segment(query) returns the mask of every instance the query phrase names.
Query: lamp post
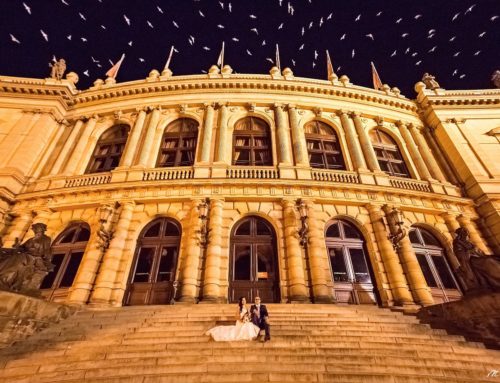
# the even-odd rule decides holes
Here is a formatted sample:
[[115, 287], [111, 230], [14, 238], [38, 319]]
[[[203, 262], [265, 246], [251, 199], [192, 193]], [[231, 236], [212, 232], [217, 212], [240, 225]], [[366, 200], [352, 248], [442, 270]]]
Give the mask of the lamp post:
[[388, 237], [396, 251], [399, 247], [399, 242], [405, 237], [407, 233], [405, 228], [403, 227], [404, 221], [403, 215], [401, 211], [394, 207], [393, 206], [392, 210], [386, 213], [389, 229], [391, 233]]
[[301, 222], [301, 226], [298, 232], [299, 237], [301, 246], [305, 248], [307, 248], [308, 240], [308, 236], [309, 228], [307, 222], [308, 214], [307, 210], [307, 206], [304, 200], [300, 199], [298, 199], [296, 203], [297, 209], [299, 211]]
[[210, 202], [209, 198], [204, 199], [198, 206], [199, 213], [199, 217], [201, 221], [200, 236], [199, 240], [202, 247], [205, 248], [208, 246], [209, 239], [208, 238], [209, 231], [208, 226], [208, 222], [209, 206]]

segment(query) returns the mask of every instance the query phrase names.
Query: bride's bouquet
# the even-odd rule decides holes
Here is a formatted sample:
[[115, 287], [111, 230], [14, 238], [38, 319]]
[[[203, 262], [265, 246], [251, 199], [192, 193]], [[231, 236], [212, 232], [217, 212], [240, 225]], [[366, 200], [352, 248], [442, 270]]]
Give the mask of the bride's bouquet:
[[243, 313], [242, 312], [240, 317], [242, 322], [245, 323], [250, 322], [251, 320], [250, 316], [248, 312], [249, 311]]

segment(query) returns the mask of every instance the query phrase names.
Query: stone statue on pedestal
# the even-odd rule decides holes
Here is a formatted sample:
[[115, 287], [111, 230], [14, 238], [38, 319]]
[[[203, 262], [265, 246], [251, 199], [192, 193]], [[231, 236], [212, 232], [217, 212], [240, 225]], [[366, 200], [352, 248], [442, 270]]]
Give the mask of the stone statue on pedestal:
[[44, 234], [47, 228], [45, 224], [37, 223], [31, 226], [35, 236], [21, 245], [16, 245], [12, 248], [4, 248], [0, 249], [0, 288], [6, 290], [18, 292], [31, 295], [39, 295], [39, 289], [42, 282], [46, 275], [55, 268], [51, 262], [52, 258], [51, 249], [51, 238]]
[[460, 264], [457, 270], [465, 285], [466, 291], [486, 289], [496, 291], [500, 291], [500, 259], [495, 256], [487, 256], [469, 240], [469, 231], [465, 228], [459, 228], [455, 231], [456, 237], [453, 242], [453, 250]]
[[61, 80], [63, 77], [66, 70], [66, 64], [65, 60], [61, 58], [57, 62], [56, 60], [53, 64], [49, 64], [51, 67], [51, 72], [50, 76], [52, 79]]
[[439, 83], [434, 79], [436, 78], [428, 73], [425, 73], [422, 79], [422, 81], [425, 85], [427, 89], [431, 89], [432, 90], [440, 88], [440, 87]]
[[495, 71], [492, 76], [491, 80], [496, 88], [500, 88], [500, 70], [495, 70]]

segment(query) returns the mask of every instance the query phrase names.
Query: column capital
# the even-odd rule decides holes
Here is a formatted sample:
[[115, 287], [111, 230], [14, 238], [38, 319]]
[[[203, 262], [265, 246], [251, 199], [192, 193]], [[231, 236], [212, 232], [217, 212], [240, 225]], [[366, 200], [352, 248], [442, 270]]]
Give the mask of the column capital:
[[203, 103], [203, 105], [205, 109], [206, 110], [210, 108], [212, 108], [212, 109], [216, 107], [216, 103], [214, 102], [206, 102], [208, 103]]
[[405, 122], [401, 120], [396, 120], [398, 121], [395, 121], [396, 126], [400, 127], [398, 128], [407, 127], [408, 123]]
[[287, 110], [297, 109], [297, 108], [296, 104], [294, 104], [288, 103], [290, 104], [286, 104], [286, 107], [289, 109]]
[[249, 112], [255, 112], [256, 104], [257, 103], [251, 102], [250, 102], [246, 104], [246, 107]]
[[215, 107], [219, 109], [224, 109], [222, 108], [226, 109], [228, 107], [229, 103], [230, 102], [224, 101], [219, 101], [215, 103]]
[[136, 204], [137, 203], [133, 200], [119, 200], [118, 203], [122, 209], [131, 210], [132, 210], [135, 208]]
[[340, 117], [345, 116], [349, 115], [348, 114], [348, 111], [341, 109], [342, 110], [337, 110], [335, 113], [336, 115]]
[[276, 110], [284, 110], [284, 104], [280, 103], [274, 103], [273, 105]]
[[360, 112], [356, 111], [349, 111], [348, 114], [350, 117], [354, 119], [355, 118], [360, 118], [361, 114]]

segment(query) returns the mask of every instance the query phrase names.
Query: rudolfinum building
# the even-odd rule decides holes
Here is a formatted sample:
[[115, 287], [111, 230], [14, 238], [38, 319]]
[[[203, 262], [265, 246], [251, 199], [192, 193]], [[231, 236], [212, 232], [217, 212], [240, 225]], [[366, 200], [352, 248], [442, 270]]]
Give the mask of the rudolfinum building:
[[154, 71], [145, 79], [125, 83], [97, 80], [90, 89], [76, 90], [76, 74], [69, 74], [65, 80], [0, 77], [0, 232], [4, 248], [29, 239], [33, 223], [44, 223], [51, 238], [54, 269], [42, 282], [43, 296], [50, 301], [101, 306], [151, 305], [178, 302], [235, 302], [241, 295], [252, 301], [257, 294], [268, 303], [308, 302], [390, 306], [424, 306], [461, 299], [464, 289], [451, 243], [457, 228], [468, 228], [471, 242], [487, 254], [500, 253], [500, 90], [430, 90], [418, 82], [414, 101], [385, 85], [381, 91], [353, 85], [345, 75], [328, 81], [294, 77], [292, 70], [273, 68], [269, 75], [234, 74], [228, 65], [221, 72], [213, 66], [207, 75], [174, 76]]

